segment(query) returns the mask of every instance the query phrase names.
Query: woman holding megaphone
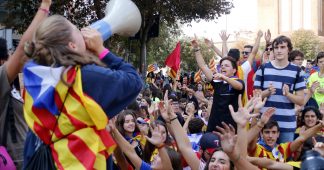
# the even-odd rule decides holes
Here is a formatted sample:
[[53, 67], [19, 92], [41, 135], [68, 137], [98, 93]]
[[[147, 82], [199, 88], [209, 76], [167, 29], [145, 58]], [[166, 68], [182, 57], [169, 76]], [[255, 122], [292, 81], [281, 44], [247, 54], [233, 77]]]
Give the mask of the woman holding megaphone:
[[[129, 104], [132, 100], [136, 98], [142, 87], [142, 82], [134, 67], [115, 55], [103, 46], [103, 41], [99, 32], [91, 28], [85, 28], [78, 30], [76, 26], [63, 17], [58, 15], [54, 15], [49, 17], [39, 25], [35, 33], [34, 41], [27, 43], [24, 50], [31, 60], [24, 66], [24, 84], [26, 88], [24, 98], [25, 102], [24, 107], [26, 122], [34, 134], [27, 137], [26, 147], [31, 148], [31, 152], [26, 154], [33, 156], [25, 162], [27, 169], [34, 169], [41, 163], [39, 156], [49, 151], [54, 164], [54, 168], [63, 169], [106, 169], [106, 159], [113, 149], [114, 143], [110, 135], [105, 129], [109, 119], [113, 117]], [[37, 148], [35, 143], [29, 141], [35, 141], [36, 136], [40, 138], [43, 144]]]

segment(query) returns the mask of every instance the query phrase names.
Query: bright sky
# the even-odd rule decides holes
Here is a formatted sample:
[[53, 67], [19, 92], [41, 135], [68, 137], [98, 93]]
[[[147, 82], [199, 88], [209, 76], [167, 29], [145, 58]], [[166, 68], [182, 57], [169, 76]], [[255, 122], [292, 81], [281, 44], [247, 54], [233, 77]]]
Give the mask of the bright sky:
[[219, 18], [217, 20], [208, 22], [204, 21], [198, 22], [200, 23], [194, 22], [192, 23], [192, 27], [184, 27], [183, 30], [184, 34], [188, 36], [193, 36], [195, 32], [197, 36], [200, 37], [212, 38], [216, 42], [220, 41], [219, 34], [221, 30], [227, 30], [227, 33], [233, 35], [235, 31], [240, 31], [240, 30], [257, 32], [257, 0], [233, 0], [234, 8], [232, 8], [229, 15], [223, 15]]

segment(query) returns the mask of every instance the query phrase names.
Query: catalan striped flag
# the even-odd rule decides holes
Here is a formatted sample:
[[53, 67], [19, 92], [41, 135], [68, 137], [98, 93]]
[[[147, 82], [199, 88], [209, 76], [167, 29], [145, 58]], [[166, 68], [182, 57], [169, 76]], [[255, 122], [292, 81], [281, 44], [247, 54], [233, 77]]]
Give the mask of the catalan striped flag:
[[180, 62], [181, 62], [180, 58], [181, 50], [181, 46], [180, 42], [178, 42], [175, 48], [170, 55], [166, 58], [165, 65], [169, 67], [170, 69], [171, 67], [169, 74], [170, 77], [174, 79], [176, 78], [178, 70], [180, 69]]
[[[23, 71], [24, 75], [24, 79], [25, 89], [23, 97], [25, 102], [24, 107], [24, 114], [26, 122], [32, 131], [46, 144], [50, 146], [52, 155], [56, 166], [59, 169], [106, 169], [106, 159], [116, 146], [110, 134], [104, 129], [108, 122], [108, 118], [102, 108], [90, 97], [84, 94], [82, 90], [81, 71], [79, 66], [65, 68], [65, 67], [52, 68], [38, 65], [31, 61], [26, 64]], [[67, 83], [72, 85], [69, 87], [65, 84]], [[61, 80], [61, 74], [64, 81]]]
[[216, 65], [216, 60], [213, 58], [211, 58], [209, 64], [209, 69], [214, 73], [218, 72], [215, 70], [217, 70]]
[[152, 64], [148, 65], [147, 69], [147, 73], [153, 72], [159, 69], [158, 68], [158, 67], [156, 63], [154, 64]]
[[198, 72], [195, 73], [194, 78], [194, 82], [197, 83], [201, 81], [202, 80], [201, 75], [202, 72], [200, 68], [198, 71]]

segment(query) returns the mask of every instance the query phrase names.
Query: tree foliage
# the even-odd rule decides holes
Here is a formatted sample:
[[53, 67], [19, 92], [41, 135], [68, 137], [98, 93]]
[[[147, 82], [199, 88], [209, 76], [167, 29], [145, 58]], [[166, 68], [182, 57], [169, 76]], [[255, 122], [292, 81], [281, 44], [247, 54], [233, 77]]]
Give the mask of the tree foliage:
[[314, 59], [319, 51], [319, 43], [320, 43], [318, 35], [317, 37], [314, 32], [310, 30], [306, 30], [300, 29], [301, 30], [294, 31], [291, 36], [291, 39], [295, 50], [296, 49], [301, 51], [304, 53], [305, 59]]
[[[133, 0], [140, 10], [142, 17], [142, 23], [140, 31], [139, 30], [140, 36], [139, 42], [140, 46], [139, 53], [140, 55], [139, 60], [141, 68], [141, 72], [145, 70], [147, 49], [146, 45], [150, 41], [150, 37], [148, 37], [148, 33], [156, 18], [159, 17], [160, 22], [170, 27], [176, 27], [178, 22], [183, 23], [189, 23], [194, 20], [211, 20], [216, 19], [222, 15], [222, 14], [229, 13], [231, 8], [233, 8], [232, 0], [194, 0], [196, 1], [188, 0]], [[54, 1], [50, 11], [54, 14], [59, 14], [65, 16], [74, 24], [81, 28], [96, 20], [104, 17], [104, 6], [109, 0], [62, 0], [58, 1]], [[25, 30], [30, 23], [38, 7], [38, 1], [32, 0], [17, 0], [11, 1], [8, 0], [7, 4], [8, 14], [6, 21], [6, 26], [11, 27], [21, 33]]]

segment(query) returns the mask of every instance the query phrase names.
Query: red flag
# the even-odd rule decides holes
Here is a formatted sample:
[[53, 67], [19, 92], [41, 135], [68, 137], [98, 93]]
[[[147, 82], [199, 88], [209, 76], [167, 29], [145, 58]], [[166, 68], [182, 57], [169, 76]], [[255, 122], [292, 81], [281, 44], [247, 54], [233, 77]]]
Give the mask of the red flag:
[[167, 58], [165, 62], [165, 65], [171, 68], [176, 74], [180, 67], [180, 59], [181, 47], [180, 42], [178, 42], [175, 49], [172, 52]]

